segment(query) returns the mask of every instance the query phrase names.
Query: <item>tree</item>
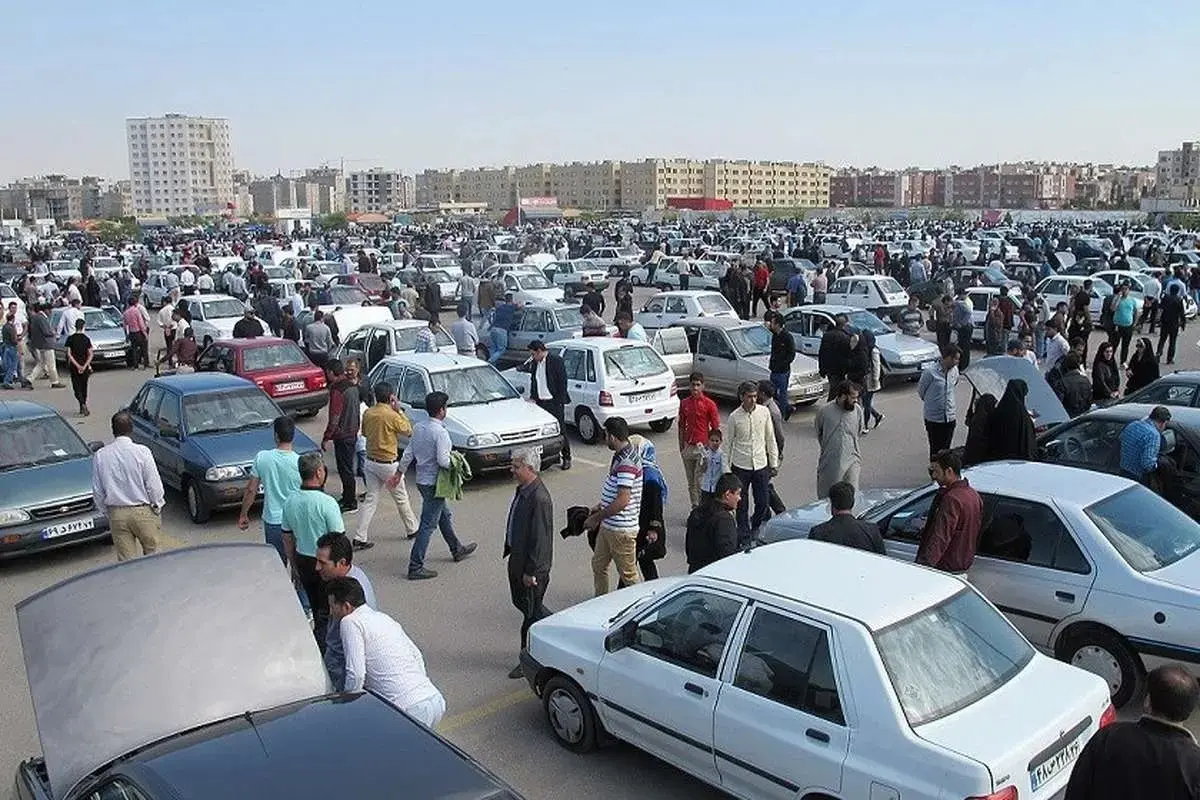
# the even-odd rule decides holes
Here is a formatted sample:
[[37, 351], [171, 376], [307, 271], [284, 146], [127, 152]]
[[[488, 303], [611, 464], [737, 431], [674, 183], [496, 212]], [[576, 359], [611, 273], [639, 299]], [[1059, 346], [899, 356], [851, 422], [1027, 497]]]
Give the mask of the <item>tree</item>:
[[346, 214], [342, 212], [336, 212], [321, 216], [317, 222], [318, 226], [324, 230], [343, 230], [347, 228], [348, 224], [348, 218]]

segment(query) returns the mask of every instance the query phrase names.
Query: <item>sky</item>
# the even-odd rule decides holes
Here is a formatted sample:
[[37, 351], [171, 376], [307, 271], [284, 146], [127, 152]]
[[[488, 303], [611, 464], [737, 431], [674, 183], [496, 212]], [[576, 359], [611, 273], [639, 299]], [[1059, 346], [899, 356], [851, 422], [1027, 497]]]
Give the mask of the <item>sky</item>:
[[0, 182], [47, 173], [128, 177], [124, 119], [177, 112], [230, 119], [236, 167], [267, 175], [326, 164], [357, 170], [380, 166], [414, 172], [429, 168], [665, 157], [822, 161], [833, 166], [934, 167], [1027, 159], [1152, 164], [1158, 151], [1200, 138], [1195, 35], [1200, 29], [1200, 2], [1163, 0], [1148, 7], [1105, 0], [956, 2], [927, 0], [739, 0], [608, 0], [604, 2], [359, 0], [355, 3], [142, 0], [14, 2], [3, 13], [4, 124], [0, 124]]

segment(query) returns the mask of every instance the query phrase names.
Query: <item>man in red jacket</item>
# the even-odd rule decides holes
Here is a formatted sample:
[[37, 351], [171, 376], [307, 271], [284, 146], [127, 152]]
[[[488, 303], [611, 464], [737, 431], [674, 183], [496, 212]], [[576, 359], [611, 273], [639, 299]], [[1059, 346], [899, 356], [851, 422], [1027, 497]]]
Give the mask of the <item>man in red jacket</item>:
[[337, 468], [342, 485], [342, 495], [339, 504], [343, 512], [357, 511], [356, 476], [356, 446], [360, 423], [360, 400], [358, 386], [350, 379], [342, 362], [334, 359], [327, 367], [330, 378], [328, 421], [322, 440], [322, 450], [327, 450], [329, 442], [333, 442]]
[[930, 476], [939, 486], [927, 516], [915, 562], [950, 573], [965, 576], [972, 564], [976, 551], [982, 523], [982, 501], [980, 496], [961, 475], [962, 465], [960, 456], [951, 451], [943, 450], [933, 456], [929, 470]]
[[767, 308], [769, 308], [768, 295], [768, 290], [770, 275], [770, 271], [765, 262], [760, 258], [756, 264], [753, 277], [753, 285], [752, 308], [751, 316], [757, 316], [757, 310], [758, 304], [761, 300]]

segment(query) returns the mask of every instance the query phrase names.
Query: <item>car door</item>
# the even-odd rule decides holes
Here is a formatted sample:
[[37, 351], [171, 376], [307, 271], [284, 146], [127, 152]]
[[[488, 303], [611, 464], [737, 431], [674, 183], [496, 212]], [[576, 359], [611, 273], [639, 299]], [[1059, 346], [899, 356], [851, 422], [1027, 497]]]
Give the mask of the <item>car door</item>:
[[849, 298], [851, 285], [849, 279], [838, 279], [830, 285], [826, 295], [826, 302], [835, 304], [852, 305]]
[[519, 324], [516, 329], [516, 337], [510, 336], [508, 351], [508, 358], [520, 361], [524, 360], [529, 356], [528, 347], [534, 341], [548, 341], [551, 330], [550, 312], [542, 309], [524, 309]]
[[735, 396], [738, 377], [738, 363], [732, 347], [728, 342], [723, 332], [715, 328], [701, 327], [698, 333], [695, 359], [696, 369], [704, 374], [706, 383], [712, 392], [725, 396]]
[[338, 358], [344, 362], [352, 358], [356, 358], [363, 362], [363, 374], [367, 374], [380, 361], [377, 359], [368, 361], [366, 357], [366, 340], [371, 328], [365, 328], [353, 332], [346, 336], [339, 347]]
[[374, 328], [367, 331], [365, 354], [366, 363], [363, 368], [364, 373], [389, 355], [392, 355], [391, 350], [392, 341], [391, 330], [384, 328]]
[[183, 437], [180, 401], [180, 396], [173, 392], [165, 392], [154, 416], [156, 420], [155, 434], [150, 447], [164, 484], [180, 489], [186, 468], [183, 452]]
[[[403, 373], [393, 385], [398, 387], [396, 392], [400, 404], [414, 426], [429, 419], [428, 414], [425, 409], [425, 399], [430, 390], [426, 375], [423, 370], [409, 366], [404, 369]], [[401, 447], [406, 447], [409, 439], [405, 436], [401, 441]]]
[[636, 316], [636, 321], [646, 329], [654, 329], [663, 327], [669, 324], [665, 319], [664, 314], [666, 299], [662, 297], [651, 298]]
[[823, 331], [819, 329], [822, 324], [832, 328], [833, 324], [832, 319], [825, 315], [814, 312], [798, 311], [790, 315], [785, 321], [785, 327], [792, 335], [798, 351], [806, 355], [818, 356]]
[[842, 708], [832, 628], [815, 620], [775, 608], [756, 605], [739, 645], [735, 664], [731, 653], [714, 716], [714, 748], [722, 787], [739, 797], [792, 800], [802, 788], [840, 793], [843, 767], [849, 749], [850, 733]]
[[603, 655], [596, 672], [599, 707], [607, 731], [717, 786], [720, 781], [713, 752], [713, 729], [714, 711], [721, 685], [719, 677], [727, 642], [747, 602], [742, 598], [705, 588], [687, 588], [669, 596], [638, 617], [632, 645]]
[[158, 432], [157, 423], [157, 412], [165, 391], [160, 384], [151, 384], [144, 387], [135, 398], [131, 405], [130, 410], [134, 425], [132, 439], [136, 442], [150, 447]]
[[1005, 614], [1035, 646], [1046, 649], [1056, 625], [1064, 619], [1082, 613], [1096, 573], [1069, 528], [1050, 505], [1021, 498], [984, 493], [984, 519], [975, 559], [969, 574], [970, 582]]
[[665, 300], [663, 315], [663, 325], [668, 325], [685, 318], [691, 315], [686, 299], [681, 296], [668, 296]]
[[924, 493], [908, 500], [895, 510], [877, 522], [884, 541], [887, 555], [900, 560], [914, 561], [920, 541], [923, 528], [936, 493], [932, 484]]
[[1041, 446], [1039, 456], [1040, 460], [1101, 472], [1115, 473], [1119, 471], [1120, 447], [1120, 435], [1126, 424], [1123, 419], [1085, 418], [1063, 427]]
[[1200, 519], [1200, 450], [1178, 423], [1172, 421], [1167, 429], [1174, 433], [1174, 448], [1167, 452], [1170, 443], [1168, 437], [1163, 437], [1166, 443], [1162, 449], [1162, 455], [1170, 459], [1176, 466], [1174, 480], [1167, 480], [1163, 496], [1194, 519]]
[[586, 367], [588, 353], [583, 348], [567, 345], [558, 350], [562, 358], [570, 403], [564, 410], [565, 419], [574, 422], [576, 410], [581, 405], [586, 407], [599, 400], [595, 372], [589, 382]]

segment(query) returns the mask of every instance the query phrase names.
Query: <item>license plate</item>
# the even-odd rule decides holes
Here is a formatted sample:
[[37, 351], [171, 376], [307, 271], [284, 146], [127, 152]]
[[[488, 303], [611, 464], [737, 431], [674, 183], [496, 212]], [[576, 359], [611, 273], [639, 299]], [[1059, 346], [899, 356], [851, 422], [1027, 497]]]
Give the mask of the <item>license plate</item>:
[[113, 359], [125, 358], [125, 353], [121, 351], [100, 351], [100, 358]]
[[657, 392], [646, 392], [630, 395], [629, 398], [631, 402], [641, 402], [652, 399], [656, 396]]
[[89, 518], [47, 527], [42, 532], [42, 539], [49, 539], [80, 532], [95, 529], [95, 520]]
[[1031, 787], [1034, 792], [1054, 777], [1072, 765], [1083, 748], [1087, 735], [1087, 730], [1074, 740], [1040, 764], [1029, 771]]
[[305, 388], [305, 384], [302, 380], [298, 382], [289, 382], [276, 384], [275, 388], [277, 392], [290, 392], [303, 390]]

